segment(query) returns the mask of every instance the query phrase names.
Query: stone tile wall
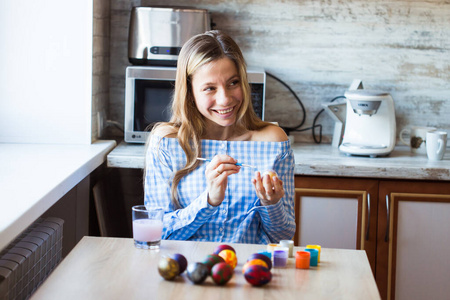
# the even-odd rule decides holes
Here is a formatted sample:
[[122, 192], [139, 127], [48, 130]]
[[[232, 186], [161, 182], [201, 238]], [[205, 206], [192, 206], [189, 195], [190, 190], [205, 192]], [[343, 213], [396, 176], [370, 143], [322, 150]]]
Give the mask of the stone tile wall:
[[93, 0], [93, 51], [92, 96], [92, 142], [102, 136], [102, 131], [101, 124], [99, 124], [99, 117], [103, 119], [105, 123], [108, 117], [109, 101], [109, 91], [110, 63], [109, 59], [110, 49], [110, 0]]
[[[450, 130], [450, 29], [450, 3], [444, 0], [422, 1], [410, 1], [406, 0], [392, 1], [341, 0], [313, 1], [286, 0], [282, 1], [264, 0], [232, 0], [228, 1], [208, 0], [179, 1], [169, 0], [111, 0], [111, 26], [109, 82], [109, 119], [123, 123], [124, 107], [124, 84], [125, 68], [129, 63], [127, 57], [127, 44], [129, 17], [132, 6], [191, 6], [210, 10], [216, 29], [225, 30], [240, 44], [249, 66], [259, 66], [283, 80], [297, 93], [306, 109], [306, 122], [302, 128], [308, 128], [322, 108], [320, 104], [328, 102], [334, 97], [342, 95], [355, 78], [362, 79], [365, 89], [384, 90], [390, 92], [395, 101], [397, 132], [409, 124], [435, 126], [446, 130]], [[283, 126], [296, 126], [303, 115], [298, 104], [286, 88], [273, 79], [267, 78], [266, 120], [279, 122]], [[330, 142], [334, 124], [329, 116], [322, 112], [316, 122], [323, 125], [324, 142]], [[294, 134], [296, 141], [312, 141], [311, 130]]]

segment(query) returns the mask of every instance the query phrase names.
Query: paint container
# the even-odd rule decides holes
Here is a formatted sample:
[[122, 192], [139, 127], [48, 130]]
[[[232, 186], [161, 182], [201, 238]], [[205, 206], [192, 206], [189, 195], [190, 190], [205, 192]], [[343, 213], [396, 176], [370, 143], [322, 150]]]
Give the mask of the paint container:
[[267, 251], [272, 252], [273, 252], [273, 250], [277, 247], [279, 247], [279, 244], [268, 244], [267, 247]]
[[283, 247], [285, 247], [289, 249], [288, 255], [290, 256], [288, 257], [294, 257], [294, 241], [290, 240], [281, 240], [280, 242], [280, 246]]
[[279, 268], [282, 267], [286, 267], [288, 258], [288, 248], [278, 248], [273, 251], [273, 267]]
[[272, 260], [272, 252], [270, 252], [265, 250], [261, 250], [257, 252], [266, 256], [270, 259]]
[[307, 248], [306, 250], [305, 248], [305, 251], [309, 251], [311, 254], [310, 262], [310, 266], [317, 266], [318, 264], [318, 255], [319, 251], [316, 249]]
[[317, 249], [318, 251], [318, 263], [320, 263], [321, 253], [321, 246], [319, 245], [307, 245], [306, 248], [309, 249]]
[[299, 269], [309, 269], [310, 265], [310, 261], [311, 253], [308, 251], [297, 251], [295, 256], [295, 260], [296, 268]]

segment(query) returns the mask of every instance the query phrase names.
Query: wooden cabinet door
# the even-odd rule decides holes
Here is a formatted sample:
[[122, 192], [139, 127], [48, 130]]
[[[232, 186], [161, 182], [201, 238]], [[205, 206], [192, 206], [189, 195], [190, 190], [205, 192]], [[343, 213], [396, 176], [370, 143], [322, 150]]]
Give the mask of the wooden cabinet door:
[[295, 183], [296, 190], [295, 209], [296, 222], [297, 226], [294, 241], [296, 246], [305, 246], [309, 244], [318, 244], [325, 248], [365, 249], [373, 272], [375, 268], [376, 240], [378, 185], [378, 180], [372, 180], [345, 178], [319, 177], [296, 176]]
[[378, 224], [376, 278], [378, 288], [383, 299], [448, 299], [450, 292], [450, 285], [448, 281], [450, 277], [450, 261], [448, 257], [450, 246], [450, 235], [448, 231], [450, 227], [450, 183], [446, 182], [386, 181], [381, 181], [379, 193]]

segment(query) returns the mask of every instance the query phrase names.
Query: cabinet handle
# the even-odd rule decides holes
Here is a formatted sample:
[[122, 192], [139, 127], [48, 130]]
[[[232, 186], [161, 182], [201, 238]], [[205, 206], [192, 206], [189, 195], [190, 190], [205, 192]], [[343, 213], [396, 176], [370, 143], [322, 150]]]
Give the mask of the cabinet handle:
[[389, 199], [389, 195], [386, 195], [386, 201], [387, 217], [386, 231], [385, 236], [385, 242], [389, 242], [389, 234], [390, 220], [390, 216]]
[[369, 240], [370, 222], [370, 217], [371, 213], [370, 212], [370, 194], [367, 194], [367, 200], [368, 216], [366, 228], [366, 240]]

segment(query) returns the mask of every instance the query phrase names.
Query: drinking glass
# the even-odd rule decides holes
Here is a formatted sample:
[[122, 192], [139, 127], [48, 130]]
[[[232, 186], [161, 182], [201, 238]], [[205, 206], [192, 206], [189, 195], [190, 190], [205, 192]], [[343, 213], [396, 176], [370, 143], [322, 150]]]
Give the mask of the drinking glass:
[[163, 225], [163, 220], [164, 212], [163, 208], [150, 208], [148, 209], [143, 205], [132, 206], [132, 212], [133, 236], [135, 247], [141, 249], [159, 249], [162, 235]]

